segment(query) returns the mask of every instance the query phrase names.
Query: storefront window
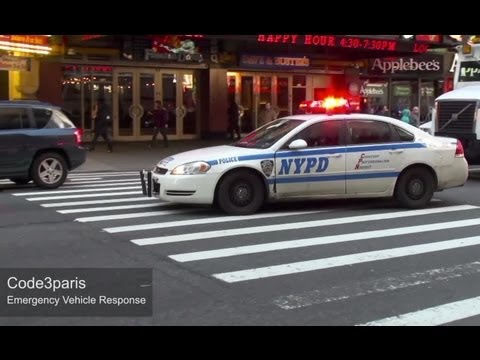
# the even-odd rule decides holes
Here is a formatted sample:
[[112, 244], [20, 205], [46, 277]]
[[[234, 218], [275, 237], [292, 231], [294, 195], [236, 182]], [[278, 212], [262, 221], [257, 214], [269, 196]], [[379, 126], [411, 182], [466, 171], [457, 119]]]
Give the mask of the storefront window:
[[196, 134], [196, 88], [195, 77], [191, 74], [184, 74], [183, 77], [182, 87], [183, 93], [183, 104], [186, 111], [185, 117], [183, 119], [183, 134]]
[[427, 82], [422, 81], [420, 88], [420, 118], [421, 122], [426, 122], [431, 120], [432, 109], [433, 109], [435, 102], [436, 95], [435, 94], [435, 85], [433, 81]]
[[168, 113], [168, 133], [173, 134], [177, 134], [176, 125], [176, 120], [177, 96], [176, 92], [177, 78], [176, 74], [162, 73], [162, 86], [163, 106], [167, 109]]
[[84, 128], [83, 121], [83, 113], [81, 101], [82, 97], [82, 82], [81, 80], [82, 76], [80, 71], [75, 69], [68, 71], [64, 71], [64, 74], [62, 86], [62, 94], [63, 106], [68, 112], [73, 123], [78, 127]]
[[412, 81], [392, 81], [392, 93], [391, 102], [392, 110], [395, 115], [399, 117], [402, 110], [407, 109], [412, 110], [413, 107], [418, 106], [418, 83], [417, 79]]
[[144, 111], [140, 123], [140, 135], [153, 135], [153, 128], [147, 120], [151, 117], [150, 113], [154, 110], [155, 92], [155, 83], [154, 74], [144, 73], [140, 73], [140, 104]]
[[306, 76], [304, 75], [294, 75], [292, 81], [293, 79], [292, 90], [292, 108], [293, 108], [292, 112], [295, 114], [301, 113], [299, 111], [299, 107], [302, 102], [306, 100]]
[[277, 77], [277, 106], [279, 110], [279, 114], [278, 117], [282, 117], [290, 115], [289, 104], [289, 77]]
[[[388, 88], [388, 81], [382, 80], [371, 79], [363, 80], [360, 90], [361, 101], [360, 104], [360, 109], [362, 113], [377, 114], [383, 111], [384, 106], [388, 106], [388, 97], [389, 93]], [[381, 115], [387, 115], [386, 113]]]

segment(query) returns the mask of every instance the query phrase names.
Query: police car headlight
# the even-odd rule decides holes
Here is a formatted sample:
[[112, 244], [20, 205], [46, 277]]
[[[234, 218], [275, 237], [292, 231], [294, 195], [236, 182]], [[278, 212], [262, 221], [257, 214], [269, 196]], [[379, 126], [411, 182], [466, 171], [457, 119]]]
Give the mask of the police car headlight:
[[192, 175], [203, 174], [207, 172], [211, 167], [208, 163], [200, 161], [198, 162], [193, 162], [181, 165], [178, 166], [173, 169], [171, 174], [174, 175]]

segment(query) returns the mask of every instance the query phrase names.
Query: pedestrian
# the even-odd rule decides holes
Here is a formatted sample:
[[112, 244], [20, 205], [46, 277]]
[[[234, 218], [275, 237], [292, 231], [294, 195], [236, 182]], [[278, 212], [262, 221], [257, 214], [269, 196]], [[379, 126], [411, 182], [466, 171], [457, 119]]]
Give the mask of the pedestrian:
[[410, 124], [414, 126], [419, 127], [420, 125], [420, 112], [419, 107], [416, 106], [412, 108], [411, 115], [411, 119]]
[[401, 115], [401, 121], [406, 122], [404, 123], [410, 124], [411, 122], [411, 113], [409, 109], [407, 108], [406, 108], [402, 110]]
[[99, 137], [101, 136], [107, 144], [108, 151], [110, 154], [113, 150], [111, 141], [109, 137], [109, 130], [111, 123], [111, 114], [106, 104], [105, 103], [104, 99], [98, 99], [94, 114], [94, 131], [95, 135], [89, 148], [89, 151], [94, 151], [97, 142]]
[[384, 105], [379, 112], [378, 115], [383, 116], [390, 116], [390, 112], [388, 108], [388, 106]]
[[234, 133], [238, 134], [237, 135], [237, 139], [241, 138], [240, 134], [239, 121], [239, 108], [234, 99], [231, 99], [230, 102], [227, 112], [228, 120], [228, 127], [227, 131], [230, 136], [230, 139], [234, 140]]
[[164, 147], [168, 147], [167, 129], [168, 127], [168, 111], [162, 106], [162, 102], [160, 100], [156, 100], [154, 106], [154, 111], [149, 113], [153, 116], [154, 131], [151, 142], [149, 145], [149, 148], [152, 148], [154, 144], [159, 132], [162, 135], [164, 143]]
[[259, 116], [259, 120], [258, 127], [260, 127], [276, 119], [278, 117], [277, 116], [276, 112], [272, 109], [271, 104], [267, 102], [265, 105], [264, 109], [260, 112]]

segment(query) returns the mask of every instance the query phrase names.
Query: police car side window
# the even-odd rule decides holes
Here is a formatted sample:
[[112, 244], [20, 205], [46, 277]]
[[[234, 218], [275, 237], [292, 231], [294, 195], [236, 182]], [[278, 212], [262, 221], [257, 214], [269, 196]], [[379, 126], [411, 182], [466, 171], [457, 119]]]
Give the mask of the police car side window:
[[398, 134], [394, 132], [389, 124], [381, 121], [365, 120], [353, 120], [348, 122], [348, 130], [350, 139], [349, 143], [354, 145], [398, 142], [399, 138]]
[[414, 141], [414, 135], [401, 128], [394, 126], [394, 128], [397, 133], [399, 137], [402, 142], [410, 142]]
[[340, 146], [340, 131], [341, 121], [326, 121], [324, 122], [316, 123], [303, 130], [292, 138], [288, 144], [297, 139], [302, 139], [306, 141], [309, 148], [312, 147], [321, 147]]

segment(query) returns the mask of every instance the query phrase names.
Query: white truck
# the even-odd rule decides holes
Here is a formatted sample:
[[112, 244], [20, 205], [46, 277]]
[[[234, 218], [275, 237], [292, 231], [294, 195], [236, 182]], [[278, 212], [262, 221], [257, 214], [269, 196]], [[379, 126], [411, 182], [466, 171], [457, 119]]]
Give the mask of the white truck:
[[457, 47], [458, 54], [454, 80], [454, 90], [439, 96], [436, 100], [431, 124], [428, 123], [421, 126], [422, 129], [429, 132], [434, 135], [457, 138], [462, 142], [466, 155], [470, 158], [480, 158], [480, 44], [470, 44]]

